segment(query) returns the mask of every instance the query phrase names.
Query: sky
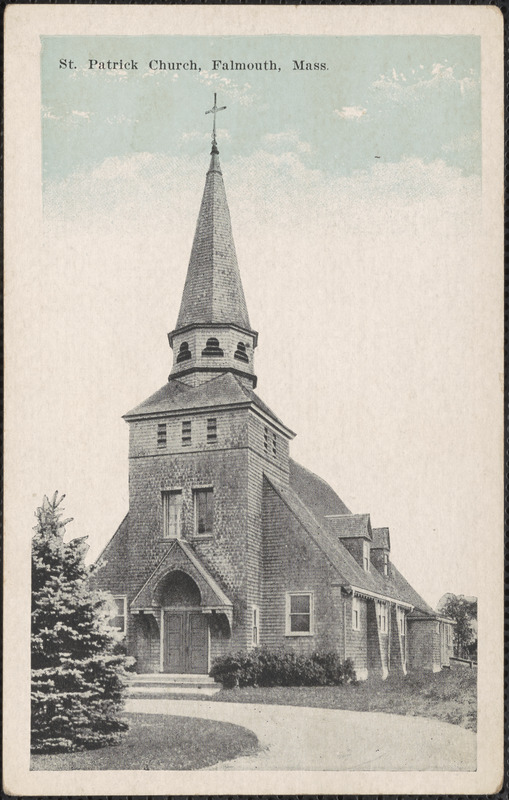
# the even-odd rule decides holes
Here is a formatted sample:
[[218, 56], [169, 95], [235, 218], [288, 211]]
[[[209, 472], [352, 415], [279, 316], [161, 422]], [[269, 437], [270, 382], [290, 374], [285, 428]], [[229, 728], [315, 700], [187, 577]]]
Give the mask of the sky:
[[[45, 379], [37, 384], [37, 413], [26, 413], [31, 445], [25, 506], [35, 508], [43, 493], [65, 490], [72, 535], [89, 535], [90, 557], [97, 556], [128, 510], [127, 427], [120, 416], [164, 384], [172, 363], [166, 335], [175, 326], [209, 157], [213, 92], [227, 109], [217, 116], [219, 148], [241, 274], [252, 325], [261, 333], [255, 357], [259, 394], [297, 435], [291, 450], [293, 457], [328, 481], [354, 513], [370, 512], [373, 526], [390, 526], [393, 561], [432, 606], [445, 592], [478, 594], [475, 542], [485, 533], [486, 487], [493, 480], [492, 463], [485, 457], [483, 417], [486, 396], [493, 388], [485, 371], [481, 226], [481, 123], [480, 40], [474, 36], [256, 37], [51, 37], [41, 38], [41, 101], [44, 250], [29, 286], [22, 323], [31, 337], [31, 358]], [[138, 70], [89, 70], [89, 59], [136, 61]], [[276, 64], [276, 69], [236, 71], [212, 68], [214, 61]], [[150, 60], [195, 63], [197, 70], [150, 70]], [[303, 71], [292, 68], [299, 61], [326, 65], [325, 69]], [[60, 68], [60, 59], [71, 60], [76, 68]]]

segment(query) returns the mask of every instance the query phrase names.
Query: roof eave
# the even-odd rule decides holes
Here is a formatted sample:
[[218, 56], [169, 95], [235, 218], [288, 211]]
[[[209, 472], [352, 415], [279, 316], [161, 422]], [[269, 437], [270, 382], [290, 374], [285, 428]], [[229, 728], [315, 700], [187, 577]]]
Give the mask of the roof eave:
[[364, 595], [370, 598], [376, 599], [387, 602], [393, 603], [397, 605], [409, 609], [411, 612], [414, 608], [413, 605], [397, 598], [392, 597], [389, 595], [385, 595], [358, 587], [353, 585], [349, 587], [351, 588], [353, 594]]
[[230, 328], [254, 337], [253, 347], [256, 348], [258, 341], [258, 332], [247, 327], [242, 326], [236, 323], [226, 322], [193, 322], [176, 328], [167, 334], [170, 345], [172, 348], [175, 335], [185, 333], [195, 328], [212, 328], [219, 329]]

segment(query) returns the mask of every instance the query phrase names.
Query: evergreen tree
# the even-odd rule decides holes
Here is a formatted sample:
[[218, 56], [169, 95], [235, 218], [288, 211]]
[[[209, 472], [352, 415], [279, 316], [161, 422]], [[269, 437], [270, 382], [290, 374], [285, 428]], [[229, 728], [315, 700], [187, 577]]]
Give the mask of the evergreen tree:
[[36, 512], [37, 522], [32, 542], [32, 665], [31, 732], [32, 750], [40, 752], [79, 750], [116, 743], [128, 726], [121, 716], [125, 683], [125, 668], [131, 660], [119, 652], [118, 636], [108, 623], [111, 616], [111, 596], [90, 590], [89, 579], [92, 568], [85, 564], [84, 558], [88, 548], [85, 537], [64, 543], [65, 525], [72, 520], [62, 520], [62, 498], [56, 493], [50, 501], [46, 496]]

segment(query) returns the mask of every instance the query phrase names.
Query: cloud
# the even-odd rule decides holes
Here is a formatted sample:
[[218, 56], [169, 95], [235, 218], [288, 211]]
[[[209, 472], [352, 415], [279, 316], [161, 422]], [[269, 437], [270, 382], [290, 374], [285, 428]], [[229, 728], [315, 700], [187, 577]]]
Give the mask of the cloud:
[[92, 112], [73, 110], [72, 110], [71, 114], [76, 117], [80, 117], [85, 119], [90, 120], [90, 119]]
[[52, 108], [47, 107], [43, 106], [41, 110], [42, 110], [42, 117], [45, 119], [50, 119], [57, 120], [62, 119], [62, 117], [54, 114]]
[[467, 152], [475, 149], [479, 146], [481, 139], [480, 131], [476, 131], [470, 134], [463, 134], [451, 141], [447, 142], [442, 145], [442, 150], [447, 153], [456, 152]]
[[241, 84], [237, 83], [231, 79], [220, 75], [216, 72], [205, 70], [201, 70], [201, 72], [195, 74], [196, 79], [202, 84], [216, 88], [220, 96], [220, 101], [222, 97], [227, 97], [244, 106], [248, 106], [252, 105], [257, 95], [253, 92], [251, 83], [246, 82]]
[[416, 99], [424, 92], [448, 89], [456, 92], [458, 91], [463, 95], [477, 88], [480, 82], [471, 68], [466, 75], [458, 76], [456, 67], [436, 62], [426, 69], [423, 64], [419, 66], [421, 71], [418, 75], [413, 69], [407, 74], [400, 72], [393, 66], [389, 74], [383, 74], [371, 85], [373, 90], [384, 93], [388, 98], [399, 101]]
[[340, 109], [335, 109], [334, 112], [335, 115], [343, 119], [359, 119], [367, 113], [367, 109], [363, 108], [359, 106], [352, 106], [350, 107], [344, 106]]
[[270, 150], [287, 150], [295, 151], [299, 153], [307, 153], [311, 151], [311, 146], [308, 142], [302, 141], [296, 131], [281, 131], [283, 132], [265, 134], [262, 138], [262, 144]]
[[[181, 133], [181, 141], [186, 142], [203, 142], [211, 140], [211, 131], [204, 131], [193, 130]], [[226, 129], [222, 129], [218, 128], [216, 131], [217, 139], [220, 141], [230, 140], [231, 138], [230, 132]]]
[[147, 69], [141, 76], [143, 79], [148, 78], [161, 78], [170, 80], [175, 83], [179, 77], [179, 72], [171, 72], [164, 70], [151, 70]]
[[106, 117], [106, 122], [111, 125], [124, 124], [128, 122], [138, 122], [138, 120], [134, 120], [130, 118], [123, 114], [117, 114]]

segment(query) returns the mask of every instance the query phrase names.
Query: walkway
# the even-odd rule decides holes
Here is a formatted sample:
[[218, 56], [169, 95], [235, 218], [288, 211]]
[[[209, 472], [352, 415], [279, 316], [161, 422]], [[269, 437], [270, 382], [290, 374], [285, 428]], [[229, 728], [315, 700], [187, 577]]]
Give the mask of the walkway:
[[207, 769], [226, 770], [357, 770], [476, 770], [476, 736], [473, 732], [457, 726], [426, 718], [367, 712], [358, 712], [318, 708], [181, 700], [128, 699], [126, 708], [128, 712], [176, 715], [231, 722], [249, 729], [258, 737], [262, 752], [221, 763]]

